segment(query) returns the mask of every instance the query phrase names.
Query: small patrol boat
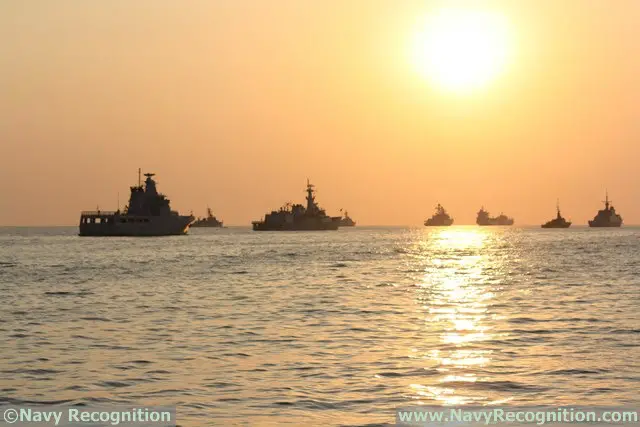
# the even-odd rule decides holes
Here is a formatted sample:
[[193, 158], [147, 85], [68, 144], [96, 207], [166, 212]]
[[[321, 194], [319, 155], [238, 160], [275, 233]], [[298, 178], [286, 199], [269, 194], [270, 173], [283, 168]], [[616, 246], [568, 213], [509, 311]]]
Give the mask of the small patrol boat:
[[223, 221], [219, 221], [213, 214], [211, 209], [207, 206], [207, 216], [203, 218], [199, 218], [191, 224], [191, 227], [212, 227], [219, 228], [223, 227]]
[[542, 228], [568, 228], [571, 226], [572, 222], [568, 221], [564, 218], [562, 217], [559, 205], [559, 201], [557, 204], [557, 217], [541, 225]]
[[340, 223], [340, 227], [352, 227], [356, 225], [356, 222], [348, 215], [348, 211], [344, 210], [344, 217], [341, 218]]

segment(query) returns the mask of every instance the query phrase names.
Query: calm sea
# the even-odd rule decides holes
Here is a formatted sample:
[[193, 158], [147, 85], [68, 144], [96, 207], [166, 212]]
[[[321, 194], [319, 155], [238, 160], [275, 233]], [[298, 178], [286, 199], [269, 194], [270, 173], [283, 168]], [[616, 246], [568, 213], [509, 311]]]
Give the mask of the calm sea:
[[126, 404], [177, 405], [180, 425], [385, 425], [394, 423], [394, 408], [414, 404], [531, 404], [540, 405], [583, 404], [638, 406], [640, 385], [640, 228], [624, 228], [615, 230], [452, 227], [445, 229], [369, 228], [342, 229], [336, 232], [258, 233], [246, 229], [192, 230], [188, 236], [161, 238], [79, 238], [76, 228], [0, 228], [0, 351], [0, 403]]

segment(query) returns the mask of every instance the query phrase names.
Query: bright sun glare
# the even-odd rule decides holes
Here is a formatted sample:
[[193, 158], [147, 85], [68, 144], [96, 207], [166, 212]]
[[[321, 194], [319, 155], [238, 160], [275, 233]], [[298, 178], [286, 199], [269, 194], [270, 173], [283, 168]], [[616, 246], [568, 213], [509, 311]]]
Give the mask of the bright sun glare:
[[443, 88], [459, 92], [471, 90], [485, 85], [496, 77], [505, 67], [509, 49], [508, 27], [505, 18], [499, 14], [485, 11], [445, 9], [429, 17], [417, 33], [413, 53], [414, 61], [420, 73]]

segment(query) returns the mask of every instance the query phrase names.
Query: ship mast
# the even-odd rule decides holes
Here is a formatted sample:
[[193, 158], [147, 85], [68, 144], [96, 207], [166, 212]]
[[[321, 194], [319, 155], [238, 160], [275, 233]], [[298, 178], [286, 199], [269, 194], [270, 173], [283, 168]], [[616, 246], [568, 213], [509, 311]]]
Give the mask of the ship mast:
[[141, 168], [139, 168], [138, 171], [138, 187], [141, 187], [142, 183], [141, 182]]
[[310, 212], [314, 212], [315, 210], [315, 203], [313, 194], [314, 192], [313, 187], [314, 189], [314, 185], [310, 184], [309, 179], [307, 179], [307, 186], [306, 190], [307, 194], [306, 201], [307, 199], [307, 211]]
[[609, 211], [610, 202], [608, 198], [608, 190], [606, 190], [606, 198], [604, 202], [605, 204], [605, 210]]

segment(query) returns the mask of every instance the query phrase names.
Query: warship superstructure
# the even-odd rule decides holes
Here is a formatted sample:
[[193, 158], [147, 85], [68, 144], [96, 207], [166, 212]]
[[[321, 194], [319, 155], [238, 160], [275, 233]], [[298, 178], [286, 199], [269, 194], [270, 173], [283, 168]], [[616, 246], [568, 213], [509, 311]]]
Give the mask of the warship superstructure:
[[510, 226], [514, 224], [514, 219], [507, 216], [502, 213], [496, 217], [491, 217], [488, 211], [486, 211], [483, 206], [477, 214], [476, 223], [481, 226]]
[[571, 226], [572, 222], [568, 221], [564, 218], [562, 217], [559, 205], [559, 201], [557, 204], [557, 217], [541, 225], [542, 228], [568, 228]]
[[438, 204], [435, 209], [435, 214], [424, 222], [424, 226], [451, 226], [454, 221], [452, 217], [448, 214], [442, 205]]
[[194, 218], [190, 216], [181, 215], [170, 208], [170, 201], [165, 195], [158, 193], [152, 173], [145, 173], [144, 187], [142, 184], [139, 169], [138, 185], [130, 187], [131, 192], [129, 202], [123, 211], [85, 211], [81, 213], [79, 228], [79, 236], [164, 236], [185, 234]]
[[588, 222], [590, 227], [621, 227], [623, 220], [621, 216], [616, 213], [615, 209], [611, 203], [608, 198], [608, 193], [607, 191], [605, 202], [605, 209], [599, 210], [597, 214], [594, 219]]
[[315, 200], [314, 191], [314, 187], [307, 179], [306, 196], [306, 207], [300, 204], [296, 204], [292, 205], [288, 204], [276, 211], [266, 214], [263, 221], [256, 221], [252, 222], [253, 230], [258, 231], [291, 231], [314, 230], [337, 230], [340, 225], [342, 217], [331, 217], [327, 215], [325, 211], [318, 206]]
[[219, 228], [223, 227], [223, 222], [218, 220], [213, 214], [211, 209], [208, 206], [207, 211], [207, 216], [203, 218], [199, 218], [192, 223], [190, 227], [212, 227]]
[[340, 222], [340, 227], [352, 227], [356, 225], [356, 222], [349, 216], [348, 211], [345, 210], [344, 215], [341, 219]]

